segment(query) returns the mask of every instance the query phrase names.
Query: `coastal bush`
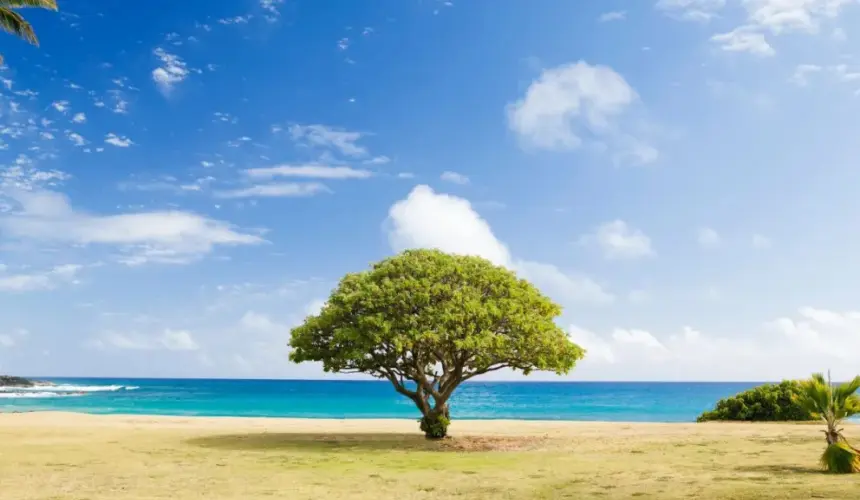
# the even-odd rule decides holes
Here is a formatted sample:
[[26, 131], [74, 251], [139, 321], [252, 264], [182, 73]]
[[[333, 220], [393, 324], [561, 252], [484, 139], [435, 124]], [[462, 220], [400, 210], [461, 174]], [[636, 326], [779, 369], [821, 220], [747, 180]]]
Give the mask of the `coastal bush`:
[[419, 426], [428, 439], [445, 438], [450, 420], [449, 400], [460, 384], [482, 374], [506, 368], [527, 373], [537, 370], [567, 373], [585, 353], [554, 322], [561, 308], [511, 271], [478, 257], [452, 255], [436, 250], [409, 250], [373, 265], [369, 271], [345, 275], [318, 314], [309, 316], [302, 325], [291, 330], [290, 359], [295, 362], [314, 361], [322, 363], [326, 372], [365, 373], [390, 382], [398, 393], [412, 400], [422, 415]]
[[777, 384], [766, 384], [718, 401], [714, 409], [703, 413], [697, 418], [697, 422], [716, 421], [808, 421], [817, 419], [798, 399], [801, 393], [801, 382], [787, 380]]

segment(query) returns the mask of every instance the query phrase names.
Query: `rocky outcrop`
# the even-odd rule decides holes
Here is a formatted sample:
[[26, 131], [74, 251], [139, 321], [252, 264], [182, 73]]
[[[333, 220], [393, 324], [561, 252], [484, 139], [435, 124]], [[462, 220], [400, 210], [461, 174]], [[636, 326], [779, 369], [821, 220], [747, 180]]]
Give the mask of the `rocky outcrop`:
[[47, 386], [52, 384], [45, 382], [35, 381], [20, 377], [0, 375], [0, 387], [26, 387]]

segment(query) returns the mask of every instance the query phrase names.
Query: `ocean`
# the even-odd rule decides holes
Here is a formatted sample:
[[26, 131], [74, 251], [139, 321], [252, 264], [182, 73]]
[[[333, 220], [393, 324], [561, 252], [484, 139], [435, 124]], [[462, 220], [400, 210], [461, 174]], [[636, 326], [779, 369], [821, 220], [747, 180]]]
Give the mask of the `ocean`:
[[[59, 385], [25, 390], [0, 387], [0, 412], [53, 410], [103, 414], [137, 414], [199, 416], [289, 417], [302, 418], [418, 418], [419, 414], [410, 401], [396, 393], [387, 381], [237, 380], [170, 379], [44, 379]], [[754, 387], [760, 383], [626, 382], [469, 382], [459, 387], [451, 403], [452, 418], [653, 422], [693, 422], [701, 412], [711, 408], [717, 400]]]

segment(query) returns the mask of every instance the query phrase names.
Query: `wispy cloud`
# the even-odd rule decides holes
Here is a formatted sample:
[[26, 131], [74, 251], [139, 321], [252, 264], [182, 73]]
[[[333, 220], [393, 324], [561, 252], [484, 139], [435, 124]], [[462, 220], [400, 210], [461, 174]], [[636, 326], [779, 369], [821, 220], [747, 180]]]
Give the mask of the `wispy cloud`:
[[264, 184], [231, 190], [220, 191], [216, 193], [217, 197], [229, 199], [246, 198], [296, 197], [307, 197], [331, 191], [327, 187], [319, 183], [276, 183], [274, 184]]
[[327, 166], [310, 164], [312, 165], [282, 165], [271, 167], [249, 169], [244, 172], [251, 178], [298, 177], [329, 179], [365, 179], [371, 177], [374, 173], [368, 170], [356, 169], [344, 166]]

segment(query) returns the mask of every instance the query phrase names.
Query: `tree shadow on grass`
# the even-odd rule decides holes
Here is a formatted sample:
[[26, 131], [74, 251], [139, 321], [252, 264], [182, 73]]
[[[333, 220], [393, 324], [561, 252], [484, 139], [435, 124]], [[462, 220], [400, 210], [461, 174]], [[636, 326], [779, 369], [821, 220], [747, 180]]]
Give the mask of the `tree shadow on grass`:
[[784, 465], [758, 465], [742, 466], [736, 467], [736, 470], [742, 472], [768, 473], [778, 475], [811, 474], [824, 474], [825, 472], [820, 468], [810, 467], [806, 466], [788, 465], [782, 464]]
[[354, 451], [404, 451], [459, 452], [517, 451], [534, 449], [543, 441], [537, 438], [486, 437], [474, 436], [450, 437], [439, 441], [427, 440], [420, 434], [352, 433], [270, 433], [266, 432], [207, 436], [190, 439], [186, 443], [199, 447], [215, 449], [249, 451], [260, 450], [294, 450], [323, 452]]

